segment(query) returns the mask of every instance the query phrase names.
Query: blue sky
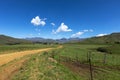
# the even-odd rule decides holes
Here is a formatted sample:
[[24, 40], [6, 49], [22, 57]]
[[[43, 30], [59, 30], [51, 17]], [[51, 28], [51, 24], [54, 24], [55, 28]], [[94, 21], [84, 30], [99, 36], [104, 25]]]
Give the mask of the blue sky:
[[73, 37], [77, 37], [84, 38], [94, 36], [101, 36], [115, 32], [120, 32], [120, 0], [1, 0], [0, 3], [0, 34], [2, 34], [18, 38], [35, 37], [52, 38], [56, 39], [65, 37], [66, 38]]

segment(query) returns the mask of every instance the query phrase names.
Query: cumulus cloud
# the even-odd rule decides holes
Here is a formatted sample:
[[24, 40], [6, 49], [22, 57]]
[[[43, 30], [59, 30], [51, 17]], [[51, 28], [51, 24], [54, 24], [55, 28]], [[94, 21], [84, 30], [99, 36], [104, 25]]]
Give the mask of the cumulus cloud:
[[55, 34], [61, 32], [69, 32], [73, 30], [71, 29], [69, 29], [68, 26], [63, 23], [61, 23], [61, 24], [55, 32], [55, 30], [51, 31]]
[[99, 34], [97, 35], [95, 36], [97, 37], [104, 36], [108, 34]]
[[78, 32], [76, 33], [71, 35], [72, 38], [77, 37], [78, 37], [83, 34], [85, 33], [83, 32]]
[[55, 26], [55, 23], [51, 23], [52, 26]]
[[44, 19], [43, 20], [39, 18], [41, 17], [37, 16], [31, 20], [31, 23], [35, 26], [44, 26], [46, 23]]
[[87, 30], [83, 30], [71, 35], [72, 38], [78, 37], [82, 35], [87, 32], [93, 32], [93, 30], [91, 29]]

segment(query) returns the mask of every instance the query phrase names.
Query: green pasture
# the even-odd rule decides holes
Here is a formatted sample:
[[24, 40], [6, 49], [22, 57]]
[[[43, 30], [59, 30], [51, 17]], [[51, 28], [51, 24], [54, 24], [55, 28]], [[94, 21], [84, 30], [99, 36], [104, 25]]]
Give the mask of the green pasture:
[[32, 55], [28, 62], [22, 67], [19, 71], [12, 79], [13, 80], [82, 80], [79, 76], [75, 74], [71, 71], [62, 65], [57, 62], [51, 58], [50, 58], [48, 54], [42, 53], [44, 54], [38, 54]]
[[[95, 71], [94, 76], [94, 80], [119, 80], [120, 78], [120, 54], [118, 53], [120, 51], [120, 47], [117, 45], [118, 46], [114, 46], [115, 48], [110, 47], [113, 45], [101, 45], [93, 44], [95, 45], [91, 44], [67, 44], [65, 45], [64, 45], [62, 49], [56, 50], [52, 52], [51, 51], [51, 55], [53, 52], [55, 56], [54, 56], [57, 61], [58, 59], [59, 61], [60, 56], [68, 57], [74, 60], [72, 61], [75, 61], [77, 57], [77, 60], [78, 58], [80, 64], [89, 65], [89, 63], [87, 61], [88, 58], [87, 57], [89, 52], [91, 54], [91, 58], [93, 69], [95, 66], [95, 69], [94, 68], [93, 72]], [[107, 48], [106, 47], [110, 49], [112, 52], [113, 50], [113, 53], [112, 54], [100, 52], [99, 52], [95, 49], [99, 47], [103, 47]], [[117, 53], [114, 54], [115, 49], [116, 50], [116, 48], [117, 48], [118, 49]], [[60, 59], [61, 60], [65, 61], [64, 60], [64, 59]], [[85, 76], [88, 77], [88, 75]]]
[[30, 50], [38, 49], [47, 48], [56, 47], [58, 45], [51, 45], [37, 44], [21, 44], [19, 45], [0, 45], [0, 54], [10, 53], [15, 52], [21, 51]]

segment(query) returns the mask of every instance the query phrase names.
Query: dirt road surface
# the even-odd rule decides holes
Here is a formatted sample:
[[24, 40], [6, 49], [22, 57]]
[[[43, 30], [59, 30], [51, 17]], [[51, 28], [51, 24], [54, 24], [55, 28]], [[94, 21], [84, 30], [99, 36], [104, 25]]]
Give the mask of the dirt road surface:
[[[39, 52], [49, 51], [49, 50], [62, 48], [62, 46], [60, 46], [56, 48], [48, 48], [36, 50], [31, 50], [19, 52], [16, 52], [8, 54], [4, 54], [0, 55], [0, 66], [5, 65], [3, 64], [7, 64], [7, 63], [16, 59], [17, 59], [21, 58], [27, 55], [41, 53]], [[23, 64], [29, 59], [26, 58], [24, 58], [15, 62], [13, 62], [10, 64], [8, 64], [10, 65], [5, 67], [3, 66], [3, 67], [0, 71], [0, 80], [10, 80], [13, 74], [14, 75], [18, 70], [19, 72], [19, 69], [23, 66], [21, 65], [25, 65]]]
[[4, 54], [0, 55], [0, 66], [1, 66], [15, 59], [21, 58], [22, 57], [26, 55], [33, 54], [35, 54], [41, 52], [47, 51], [52, 49], [54, 48], [47, 48], [43, 49], [35, 50], [30, 50], [26, 51], [18, 52], [8, 54]]

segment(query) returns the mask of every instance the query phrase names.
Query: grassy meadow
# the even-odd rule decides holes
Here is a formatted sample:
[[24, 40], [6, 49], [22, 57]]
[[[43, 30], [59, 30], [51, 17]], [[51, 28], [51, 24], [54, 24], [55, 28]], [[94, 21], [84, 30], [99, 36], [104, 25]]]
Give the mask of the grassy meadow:
[[[63, 43], [62, 48], [52, 50], [52, 51], [40, 53], [32, 55], [29, 55], [29, 59], [25, 62], [23, 66], [19, 68], [19, 70], [12, 76], [11, 80], [90, 80], [90, 68], [88, 60], [88, 52], [90, 55], [92, 67], [93, 80], [119, 80], [120, 78], [120, 56], [119, 52], [120, 48], [120, 45], [116, 45], [90, 44], [76, 44], [72, 43], [74, 44], [64, 44]], [[21, 51], [28, 50], [52, 47], [56, 48], [60, 45], [52, 45], [34, 44], [27, 44], [25, 45], [8, 45], [0, 46], [1, 54], [4, 53]], [[102, 47], [110, 51], [112, 53], [102, 52], [98, 51], [97, 49]], [[11, 62], [11, 64], [13, 63], [14, 65], [14, 62]], [[118, 51], [115, 50], [117, 49]], [[2, 69], [1, 66], [0, 68]], [[26, 58], [25, 56], [24, 58]]]
[[32, 50], [45, 48], [56, 47], [58, 45], [51, 45], [37, 44], [21, 44], [17, 45], [0, 45], [0, 54], [10, 53], [15, 52], [28, 50]]
[[[89, 52], [91, 55], [91, 62], [93, 70], [93, 79], [96, 80], [119, 80], [120, 78], [120, 56], [119, 52], [120, 48], [120, 45], [106, 45], [90, 44], [65, 44], [63, 48], [55, 51], [51, 52], [54, 57], [57, 61], [59, 61], [64, 65], [66, 66], [74, 72], [85, 78], [85, 80], [89, 80], [90, 79], [89, 64], [87, 60], [88, 60], [87, 57]], [[103, 52], [100, 52], [95, 49], [99, 48], [100, 47], [103, 47], [108, 49], [112, 52], [111, 54]], [[79, 68], [82, 68], [82, 70], [78, 72]], [[72, 70], [75, 68], [77, 68], [77, 70]], [[72, 67], [71, 69], [71, 65], [73, 65]], [[85, 73], [84, 75], [81, 73]], [[117, 50], [117, 51], [114, 50], [118, 49]], [[82, 80], [84, 80], [83, 78]]]
[[21, 68], [18, 72], [12, 79], [13, 80], [80, 80], [81, 78], [65, 67], [57, 62], [57, 61], [50, 57], [46, 51], [45, 54], [44, 52], [41, 56], [41, 54], [31, 55], [31, 56], [28, 62], [26, 62], [26, 64], [22, 67]]

